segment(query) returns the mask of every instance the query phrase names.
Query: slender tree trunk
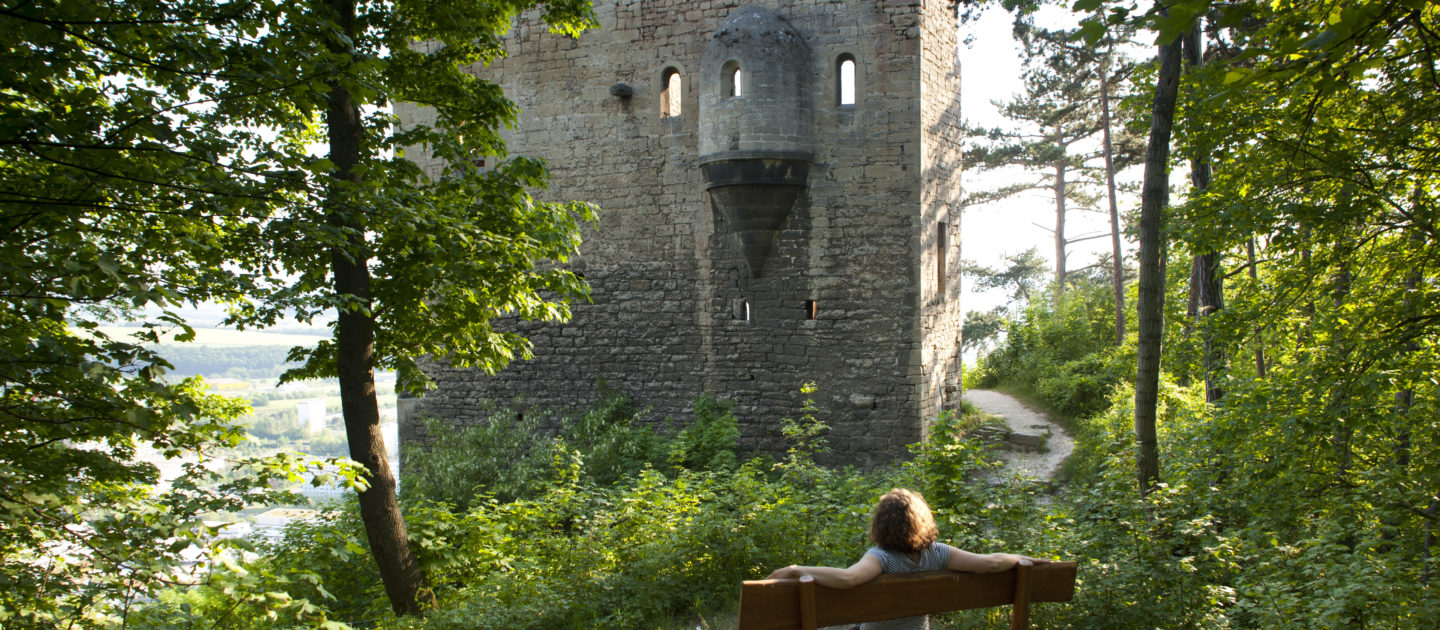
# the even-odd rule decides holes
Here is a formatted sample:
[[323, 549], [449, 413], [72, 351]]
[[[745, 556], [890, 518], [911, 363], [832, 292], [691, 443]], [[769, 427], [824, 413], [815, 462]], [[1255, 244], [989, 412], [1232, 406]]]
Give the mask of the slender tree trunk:
[[[1266, 379], [1267, 368], [1264, 347], [1263, 326], [1255, 326], [1255, 349], [1254, 354], [1257, 379]], [[1253, 236], [1246, 241], [1248, 273], [1252, 281], [1258, 281], [1258, 275], [1256, 257], [1256, 244]]]
[[[1407, 473], [1411, 463], [1411, 415], [1414, 404], [1414, 389], [1407, 386], [1394, 394], [1394, 421], [1393, 464], [1397, 472], [1402, 475]], [[1416, 265], [1407, 274], [1404, 282], [1405, 294], [1402, 303], [1402, 318], [1408, 321], [1416, 315], [1415, 293], [1419, 287], [1421, 279], [1420, 267]], [[1387, 551], [1391, 550], [1400, 531], [1404, 516], [1390, 511], [1382, 519], [1381, 539], [1387, 543], [1381, 549]], [[1405, 334], [1407, 338], [1402, 346], [1401, 355], [1404, 358], [1419, 350], [1419, 345], [1413, 338], [1413, 325], [1407, 324]], [[1415, 247], [1423, 247], [1425, 237], [1417, 230], [1410, 233], [1410, 244]]]
[[1056, 144], [1060, 149], [1060, 156], [1055, 166], [1055, 176], [1054, 189], [1056, 210], [1055, 229], [1055, 286], [1053, 294], [1054, 309], [1058, 312], [1064, 294], [1066, 282], [1066, 236], [1065, 232], [1066, 206], [1066, 169], [1065, 158], [1066, 146], [1063, 141], [1063, 129], [1056, 127]]
[[[349, 303], [339, 308], [335, 337], [341, 404], [351, 458], [365, 466], [369, 473], [369, 487], [359, 494], [360, 511], [370, 546], [391, 606], [398, 615], [420, 614], [424, 575], [409, 548], [406, 528], [396, 499], [396, 480], [390, 468], [380, 424], [374, 377], [374, 323], [370, 301], [370, 278], [363, 225], [356, 215], [363, 211], [348, 200], [347, 185], [360, 183], [355, 168], [359, 161], [363, 130], [360, 112], [347, 88], [337, 80], [331, 83], [326, 121], [330, 159], [335, 165], [334, 184], [327, 196], [328, 222], [345, 235], [346, 245], [332, 248], [331, 261], [336, 293]], [[354, 0], [327, 0], [351, 42], [355, 36], [356, 9]], [[347, 42], [331, 41], [331, 51], [344, 55], [350, 51]]]
[[[1337, 464], [1337, 476], [1343, 484], [1350, 473], [1353, 456], [1352, 441], [1354, 430], [1352, 425], [1346, 421], [1347, 411], [1351, 396], [1343, 380], [1332, 389], [1331, 402], [1335, 417], [1341, 419], [1336, 424], [1332, 442]], [[1332, 276], [1332, 308], [1338, 312], [1343, 308], [1350, 294], [1352, 281], [1352, 276], [1348, 262], [1342, 259], [1339, 267]], [[1347, 342], [1337, 338], [1332, 342], [1333, 356], [1341, 357], [1347, 355], [1349, 350], [1340, 345]]]
[[[1195, 261], [1195, 284], [1192, 288], [1197, 304], [1198, 328], [1202, 339], [1203, 349], [1202, 361], [1205, 378], [1207, 403], [1216, 404], [1224, 392], [1220, 385], [1226, 362], [1226, 352], [1219, 342], [1217, 333], [1204, 323], [1204, 319], [1217, 314], [1224, 306], [1220, 252], [1214, 251], [1197, 255]], [[1194, 188], [1202, 193], [1207, 190], [1211, 182], [1211, 169], [1210, 150], [1197, 146], [1191, 158], [1191, 177]], [[1203, 66], [1203, 40], [1198, 19], [1184, 39], [1184, 51], [1187, 68], [1197, 69]]]
[[1149, 493], [1160, 480], [1156, 424], [1165, 284], [1165, 264], [1164, 215], [1168, 204], [1169, 148], [1181, 67], [1181, 37], [1159, 47], [1160, 64], [1152, 110], [1152, 120], [1146, 155], [1139, 226], [1139, 248], [1138, 253], [1139, 279], [1137, 306], [1138, 323], [1137, 372], [1135, 402], [1135, 424], [1137, 447], [1137, 476], [1141, 492]]
[[[1296, 333], [1296, 346], [1295, 353], [1297, 363], [1304, 363], [1310, 360], [1309, 346], [1312, 336], [1310, 332], [1310, 327], [1313, 323], [1316, 310], [1314, 300], [1307, 292], [1307, 297], [1300, 307], [1301, 320], [1306, 323]], [[1313, 245], [1310, 226], [1301, 220], [1299, 227], [1301, 246], [1301, 264], [1307, 283], [1313, 282], [1316, 276], [1316, 272], [1312, 260]]]
[[[1411, 435], [1408, 416], [1414, 405], [1414, 390], [1409, 386], [1395, 393], [1395, 407], [1398, 423], [1395, 444], [1395, 461], [1398, 468], [1408, 468], [1411, 460]], [[1408, 320], [1418, 315], [1415, 295], [1419, 288], [1422, 278], [1420, 265], [1415, 265], [1407, 274], [1405, 281], [1405, 296], [1402, 303], [1402, 315]], [[1408, 338], [1403, 347], [1403, 352], [1407, 357], [1420, 349], [1419, 343], [1414, 339], [1413, 325], [1406, 325]], [[1419, 255], [1425, 244], [1425, 235], [1417, 229], [1410, 232], [1409, 242]]]
[[1429, 550], [1436, 545], [1436, 539], [1434, 531], [1435, 521], [1440, 512], [1440, 498], [1436, 498], [1423, 513], [1426, 518], [1424, 543], [1421, 553], [1421, 585], [1428, 585], [1430, 581], [1430, 568], [1432, 560]]
[[[1182, 322], [1183, 336], [1186, 340], [1192, 340], [1196, 334], [1196, 327], [1199, 320], [1199, 292], [1200, 278], [1198, 257], [1193, 257], [1191, 261], [1187, 287], [1187, 301], [1186, 315]], [[1182, 387], [1189, 387], [1191, 383], [1191, 369], [1182, 369], [1176, 373], [1177, 383]]]
[[1102, 143], [1112, 242], [1112, 276], [1116, 329], [1116, 346], [1124, 345], [1126, 334], [1125, 301], [1123, 271], [1123, 257], [1119, 225], [1116, 186], [1114, 176], [1113, 154], [1109, 105], [1108, 75], [1110, 60], [1109, 52], [1103, 57], [1099, 75], [1101, 111]]

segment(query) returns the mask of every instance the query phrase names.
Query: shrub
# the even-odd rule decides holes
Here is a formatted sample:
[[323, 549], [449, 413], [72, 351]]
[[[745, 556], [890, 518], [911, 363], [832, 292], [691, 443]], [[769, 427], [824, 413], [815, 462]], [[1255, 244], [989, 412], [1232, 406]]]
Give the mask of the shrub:
[[706, 393], [695, 401], [693, 422], [678, 434], [672, 442], [669, 458], [670, 464], [692, 470], [733, 470], [739, 463], [737, 451], [740, 435], [737, 420], [731, 412], [730, 405]]
[[467, 509], [478, 495], [492, 494], [506, 501], [539, 494], [553, 478], [552, 455], [557, 440], [546, 436], [541, 429], [544, 417], [539, 414], [520, 415], [511, 408], [492, 409], [485, 422], [458, 429], [442, 421], [427, 419], [424, 424], [434, 440], [429, 446], [405, 446], [402, 497], [408, 501], [424, 500], [447, 503], [461, 510]]

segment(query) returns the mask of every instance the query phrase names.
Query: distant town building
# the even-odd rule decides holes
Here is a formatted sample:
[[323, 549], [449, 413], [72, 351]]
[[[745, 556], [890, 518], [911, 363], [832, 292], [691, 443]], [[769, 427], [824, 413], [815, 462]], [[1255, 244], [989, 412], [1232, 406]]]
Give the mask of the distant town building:
[[[518, 123], [505, 133], [510, 153], [546, 159], [553, 175], [545, 198], [597, 202], [601, 219], [583, 234], [582, 256], [573, 265], [594, 291], [565, 325], [514, 323], [534, 344], [534, 360], [517, 362], [497, 375], [430, 365], [438, 390], [400, 404], [401, 440], [426, 441], [419, 416], [435, 416], [463, 424], [483, 419], [483, 400], [573, 409], [597, 398], [597, 385], [631, 397], [660, 417], [685, 418], [694, 399], [706, 391], [733, 402], [748, 452], [784, 453], [781, 419], [800, 415], [801, 385], [814, 380], [819, 416], [831, 426], [832, 462], [874, 465], [903, 457], [941, 410], [959, 405], [961, 376], [960, 233], [961, 114], [957, 28], [951, 1], [772, 0], [737, 6], [733, 0], [598, 0], [594, 6], [601, 26], [574, 39], [551, 33], [536, 13], [520, 18], [505, 43], [508, 55], [473, 71], [499, 84], [521, 109]], [[432, 110], [402, 103], [396, 109], [404, 124], [433, 121]], [[444, 167], [417, 149], [409, 153], [433, 177]]]
[[301, 427], [305, 429], [306, 433], [311, 436], [318, 435], [326, 429], [326, 407], [324, 399], [310, 399], [299, 401], [296, 405], [297, 419]]

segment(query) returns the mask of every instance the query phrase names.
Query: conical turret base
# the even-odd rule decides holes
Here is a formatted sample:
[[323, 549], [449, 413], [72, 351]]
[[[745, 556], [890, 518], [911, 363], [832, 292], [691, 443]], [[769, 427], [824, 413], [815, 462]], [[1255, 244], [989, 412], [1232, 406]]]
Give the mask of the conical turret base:
[[752, 275], [758, 278], [792, 209], [806, 188], [810, 161], [799, 159], [774, 157], [711, 160], [701, 165], [711, 201], [735, 232]]

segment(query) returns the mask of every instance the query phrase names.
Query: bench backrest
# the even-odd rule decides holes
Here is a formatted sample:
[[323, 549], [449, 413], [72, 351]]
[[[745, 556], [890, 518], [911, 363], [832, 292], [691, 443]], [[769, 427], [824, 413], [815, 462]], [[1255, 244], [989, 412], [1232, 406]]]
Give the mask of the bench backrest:
[[1073, 597], [1076, 572], [1075, 562], [1054, 562], [1031, 567], [1027, 561], [1005, 572], [983, 574], [943, 571], [907, 574], [883, 575], [851, 589], [836, 589], [813, 584], [813, 578], [746, 581], [742, 585], [739, 618], [739, 630], [814, 630], [821, 626], [870, 621], [1013, 604], [1012, 630], [1028, 628], [1028, 605], [1033, 602], [1067, 602]]

